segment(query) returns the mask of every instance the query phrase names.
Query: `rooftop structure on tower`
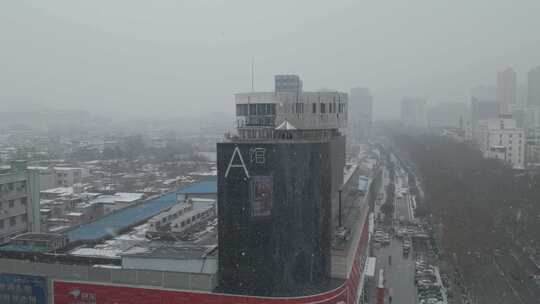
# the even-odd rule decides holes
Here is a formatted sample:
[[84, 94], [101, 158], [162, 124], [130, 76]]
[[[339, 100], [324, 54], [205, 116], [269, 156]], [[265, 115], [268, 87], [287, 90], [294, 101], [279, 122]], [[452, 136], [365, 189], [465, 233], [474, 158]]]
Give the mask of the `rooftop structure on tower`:
[[218, 144], [219, 286], [227, 292], [272, 296], [301, 295], [310, 290], [314, 292], [328, 288], [332, 285], [331, 244], [334, 229], [338, 224], [339, 190], [343, 182], [343, 172], [345, 164], [345, 136], [341, 134], [347, 123], [348, 94], [335, 91], [303, 92], [301, 79], [295, 75], [277, 75], [275, 79], [275, 91], [241, 93], [235, 94], [237, 133], [226, 142]]

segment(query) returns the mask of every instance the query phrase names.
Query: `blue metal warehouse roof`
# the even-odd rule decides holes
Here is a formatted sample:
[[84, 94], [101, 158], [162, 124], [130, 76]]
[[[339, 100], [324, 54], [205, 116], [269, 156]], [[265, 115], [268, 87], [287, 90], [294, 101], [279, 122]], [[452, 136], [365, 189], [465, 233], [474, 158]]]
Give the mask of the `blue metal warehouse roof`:
[[[151, 217], [174, 205], [177, 201], [177, 193], [173, 192], [157, 198], [152, 199], [132, 207], [127, 208], [118, 212], [107, 215], [102, 218], [90, 223], [79, 226], [67, 232], [67, 236], [71, 242], [85, 240], [96, 240], [109, 235], [113, 235], [126, 228]], [[217, 181], [205, 181], [190, 186], [179, 191], [178, 194], [208, 194], [217, 192]]]
[[68, 239], [72, 242], [74, 241], [87, 240], [96, 240], [109, 235], [113, 235], [125, 228], [149, 218], [174, 205], [177, 201], [177, 196], [176, 191], [157, 198], [150, 200], [132, 207], [127, 208], [118, 212], [107, 215], [100, 219], [90, 223], [79, 226], [72, 230], [67, 232]]
[[179, 191], [179, 193], [184, 194], [210, 194], [217, 193], [217, 181], [203, 181], [190, 186], [186, 188]]

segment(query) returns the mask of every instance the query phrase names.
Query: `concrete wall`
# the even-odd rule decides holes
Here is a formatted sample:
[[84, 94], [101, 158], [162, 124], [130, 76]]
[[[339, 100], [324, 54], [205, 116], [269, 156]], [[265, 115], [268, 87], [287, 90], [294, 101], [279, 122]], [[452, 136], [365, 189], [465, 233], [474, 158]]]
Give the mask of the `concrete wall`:
[[189, 272], [214, 273], [217, 271], [217, 259], [210, 258], [203, 260], [199, 258], [195, 259], [186, 259], [180, 260], [172, 258], [169, 259], [163, 258], [139, 257], [133, 256], [122, 256], [122, 266], [126, 269], [143, 269], [163, 271]]
[[[345, 166], [346, 158], [345, 148], [346, 141], [345, 136], [340, 136], [332, 139], [330, 146], [330, 152], [331, 174], [332, 181], [331, 186], [331, 223], [332, 229], [338, 226], [339, 193], [340, 188], [343, 186], [344, 178], [343, 170]], [[346, 197], [342, 195], [342, 200]]]
[[27, 206], [28, 212], [27, 210], [28, 217], [27, 221], [29, 226], [27, 230], [34, 232], [41, 232], [40, 221], [40, 181], [38, 172], [37, 172], [28, 169], [27, 174], [28, 201]]
[[36, 263], [27, 261], [11, 259], [0, 259], [0, 272], [5, 273], [28, 275], [42, 276], [46, 278], [48, 282], [49, 303], [52, 303], [52, 296], [53, 292], [52, 285], [53, 280], [77, 281], [90, 283], [132, 285], [134, 287], [161, 288], [178, 289], [200, 291], [212, 291], [216, 285], [216, 281], [215, 274], [186, 273], [162, 271], [134, 270], [121, 269], [101, 268], [87, 266], [43, 263]]

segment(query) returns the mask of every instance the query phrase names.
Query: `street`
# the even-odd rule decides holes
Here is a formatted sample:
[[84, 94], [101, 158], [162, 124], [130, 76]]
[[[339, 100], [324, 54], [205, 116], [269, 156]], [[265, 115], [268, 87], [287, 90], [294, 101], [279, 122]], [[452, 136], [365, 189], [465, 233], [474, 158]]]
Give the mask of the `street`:
[[[393, 299], [392, 303], [401, 304], [414, 304], [418, 303], [417, 296], [417, 289], [414, 283], [415, 268], [414, 253], [413, 248], [407, 256], [403, 256], [402, 246], [402, 242], [391, 236], [391, 241], [389, 245], [376, 249], [374, 252], [377, 258], [376, 271], [384, 268], [385, 274], [385, 285]], [[404, 189], [408, 186], [406, 175], [396, 174], [396, 186], [403, 190], [403, 194], [399, 193], [396, 196], [394, 202], [394, 220], [410, 221], [414, 218], [410, 204], [409, 194], [408, 189]], [[389, 182], [386, 169], [383, 190]], [[387, 194], [381, 191], [385, 198]], [[389, 256], [391, 256], [391, 265], [389, 262]], [[386, 303], [388, 303], [388, 297], [386, 297]]]
[[[408, 257], [404, 257], [402, 253], [402, 248], [401, 241], [393, 238], [390, 244], [375, 251], [377, 259], [377, 266], [376, 270], [378, 274], [379, 269], [384, 269], [386, 281], [385, 285], [388, 289], [393, 298], [392, 304], [417, 304], [417, 292], [414, 283], [415, 263], [413, 258], [414, 254], [412, 250]], [[389, 266], [389, 256], [392, 256], [392, 262]]]
[[410, 201], [409, 194], [404, 194], [403, 197], [395, 199], [395, 218], [396, 220], [409, 222], [413, 220], [413, 213], [411, 208], [410, 207]]

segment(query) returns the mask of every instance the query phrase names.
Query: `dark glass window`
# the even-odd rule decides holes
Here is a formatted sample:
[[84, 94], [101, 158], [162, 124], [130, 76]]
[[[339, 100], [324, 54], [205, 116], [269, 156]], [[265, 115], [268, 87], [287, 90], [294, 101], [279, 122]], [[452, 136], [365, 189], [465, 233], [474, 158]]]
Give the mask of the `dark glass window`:
[[236, 107], [236, 115], [239, 116], [247, 116], [248, 112], [248, 105], [246, 104], [237, 104]]
[[256, 107], [257, 111], [257, 115], [266, 115], [266, 104], [257, 104]]
[[343, 113], [345, 109], [345, 104], [339, 103], [338, 106], [339, 113]]
[[250, 104], [249, 107], [249, 115], [256, 115], [256, 105], [254, 104]]
[[267, 115], [275, 115], [275, 104], [266, 104], [266, 111]]

